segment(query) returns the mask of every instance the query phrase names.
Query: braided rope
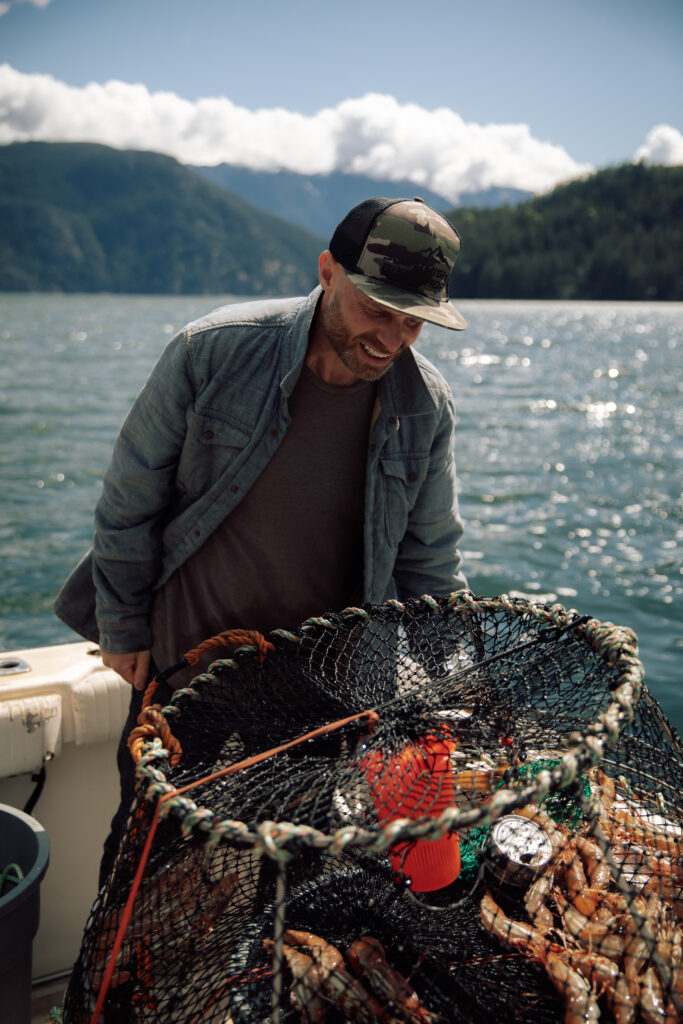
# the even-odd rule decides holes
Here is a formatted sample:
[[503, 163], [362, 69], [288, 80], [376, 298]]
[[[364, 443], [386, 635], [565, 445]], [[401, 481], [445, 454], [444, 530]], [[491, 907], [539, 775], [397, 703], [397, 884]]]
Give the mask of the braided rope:
[[[607, 747], [616, 744], [623, 723], [632, 721], [634, 705], [640, 697], [644, 677], [643, 666], [637, 656], [637, 638], [631, 629], [589, 619], [576, 625], [577, 633], [584, 635], [593, 648], [607, 664], [618, 670], [618, 684], [613, 691], [610, 705], [596, 720], [586, 726], [586, 735], [573, 734], [574, 749], [567, 752], [553, 770], [541, 770], [525, 789], [499, 789], [483, 806], [463, 811], [451, 805], [438, 816], [417, 822], [406, 818], [394, 820], [372, 829], [348, 825], [329, 835], [310, 826], [266, 821], [252, 829], [244, 822], [218, 819], [215, 814], [174, 791], [156, 765], [162, 757], [174, 764], [175, 752], [167, 748], [156, 718], [147, 740], [141, 737], [138, 746], [138, 776], [148, 783], [146, 794], [149, 800], [163, 798], [163, 815], [173, 813], [182, 823], [183, 834], [190, 835], [196, 828], [211, 846], [227, 840], [252, 845], [256, 854], [264, 853], [279, 862], [291, 859], [296, 844], [314, 847], [335, 855], [352, 845], [381, 853], [396, 843], [417, 839], [439, 839], [448, 833], [470, 827], [488, 827], [500, 816], [529, 803], [539, 803], [577, 781], [583, 773], [599, 764]], [[448, 596], [446, 607], [453, 612], [503, 611], [518, 616], [530, 615], [540, 623], [563, 628], [572, 625], [579, 613], [572, 609], [568, 611], [560, 604], [550, 606], [502, 595], [493, 599], [476, 598], [469, 590], [459, 590]], [[270, 635], [292, 642], [301, 642], [301, 634], [317, 627], [336, 629], [335, 623], [325, 617], [314, 617], [303, 622], [300, 635], [284, 630], [275, 630]], [[369, 617], [365, 609], [348, 608], [341, 614], [345, 617]], [[383, 605], [403, 615], [406, 606], [392, 598]], [[439, 603], [427, 594], [419, 599], [429, 608], [439, 610]], [[213, 680], [210, 672], [194, 680], [188, 692], [198, 683]], [[273, 645], [258, 648], [260, 661]], [[234, 661], [224, 663], [237, 668]]]
[[295, 825], [290, 822], [262, 822], [252, 831], [245, 822], [219, 820], [209, 809], [201, 808], [185, 797], [176, 796], [160, 771], [151, 767], [150, 759], [169, 756], [162, 750], [150, 751], [138, 768], [138, 775], [148, 775], [152, 781], [147, 791], [148, 800], [164, 794], [163, 815], [171, 813], [181, 821], [183, 834], [189, 835], [195, 826], [200, 830], [208, 843], [213, 846], [224, 840], [245, 842], [253, 846], [255, 853], [266, 853], [275, 860], [288, 860], [295, 854], [283, 847], [299, 844], [310, 846], [338, 855], [349, 846], [365, 848], [371, 852], [383, 852], [396, 843], [417, 839], [440, 839], [448, 833], [475, 826], [483, 828], [488, 827], [499, 817], [529, 803], [541, 804], [549, 795], [561, 791], [599, 763], [602, 753], [600, 746], [586, 744], [584, 749], [568, 752], [554, 771], [540, 770], [531, 784], [522, 789], [498, 789], [484, 805], [463, 811], [451, 805], [438, 816], [417, 822], [407, 818], [395, 819], [378, 828], [370, 829], [349, 825], [330, 835], [307, 825]]
[[273, 630], [270, 634], [271, 636], [286, 640], [295, 643], [300, 643], [300, 638], [297, 634], [287, 630], [280, 628]]
[[321, 617], [311, 617], [304, 622], [301, 627], [302, 630], [309, 630], [317, 625], [327, 629], [336, 629], [335, 625], [331, 620]]
[[368, 619], [371, 617], [369, 612], [361, 607], [351, 606], [344, 609], [341, 613], [342, 617], [349, 618], [355, 617]]
[[174, 766], [178, 763], [182, 755], [182, 747], [178, 740], [174, 737], [167, 720], [162, 711], [161, 705], [150, 705], [142, 710], [138, 718], [138, 725], [131, 731], [128, 741], [128, 747], [137, 765], [148, 741], [159, 738], [169, 755], [170, 763]]
[[259, 660], [263, 661], [269, 651], [273, 650], [273, 645], [259, 631], [233, 629], [218, 634], [202, 642], [195, 648], [184, 655], [185, 660], [190, 667], [196, 665], [203, 654], [211, 650], [222, 647], [239, 649], [245, 647], [252, 646], [257, 650]]

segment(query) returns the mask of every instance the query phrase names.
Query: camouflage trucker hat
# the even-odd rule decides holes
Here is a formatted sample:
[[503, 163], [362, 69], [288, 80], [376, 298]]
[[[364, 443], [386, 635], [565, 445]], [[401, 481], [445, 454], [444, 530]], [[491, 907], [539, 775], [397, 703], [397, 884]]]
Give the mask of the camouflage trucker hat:
[[465, 329], [466, 321], [450, 302], [448, 295], [448, 279], [460, 249], [460, 239], [454, 228], [440, 215], [417, 197], [413, 199], [371, 198], [354, 207], [337, 227], [330, 242], [329, 249], [335, 259], [342, 265], [353, 284], [365, 295], [390, 309], [455, 330]]

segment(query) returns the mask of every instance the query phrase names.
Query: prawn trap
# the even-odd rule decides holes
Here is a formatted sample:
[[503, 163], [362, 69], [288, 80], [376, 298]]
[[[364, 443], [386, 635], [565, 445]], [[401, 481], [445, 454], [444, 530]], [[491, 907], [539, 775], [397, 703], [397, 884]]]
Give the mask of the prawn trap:
[[305, 622], [296, 633], [223, 634], [200, 647], [226, 646], [229, 652], [161, 707], [148, 704], [130, 741], [137, 763], [136, 801], [111, 874], [92, 908], [64, 1004], [63, 1024], [135, 1022], [250, 1024], [281, 1021], [427, 1024], [467, 1021], [676, 1021], [683, 1001], [683, 746], [645, 686], [632, 632], [561, 608], [507, 598], [483, 599], [461, 590], [448, 597], [354, 608]]

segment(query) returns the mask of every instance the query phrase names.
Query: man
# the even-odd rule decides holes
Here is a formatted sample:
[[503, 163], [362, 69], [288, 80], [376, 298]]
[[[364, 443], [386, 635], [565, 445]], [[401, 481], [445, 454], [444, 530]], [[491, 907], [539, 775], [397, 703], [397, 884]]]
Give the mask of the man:
[[370, 199], [354, 208], [338, 227], [319, 261], [319, 286], [307, 298], [259, 301], [224, 307], [189, 325], [170, 342], [121, 428], [96, 511], [93, 550], [68, 579], [54, 606], [58, 615], [77, 632], [100, 643], [103, 661], [134, 687], [128, 732], [151, 674], [173, 664], [200, 641], [229, 628], [296, 628], [303, 619], [358, 603], [450, 592], [465, 585], [457, 544], [462, 534], [455, 487], [453, 398], [444, 379], [426, 359], [410, 350], [425, 320], [459, 331], [466, 323], [448, 299], [448, 279], [461, 245], [453, 226], [420, 200]]

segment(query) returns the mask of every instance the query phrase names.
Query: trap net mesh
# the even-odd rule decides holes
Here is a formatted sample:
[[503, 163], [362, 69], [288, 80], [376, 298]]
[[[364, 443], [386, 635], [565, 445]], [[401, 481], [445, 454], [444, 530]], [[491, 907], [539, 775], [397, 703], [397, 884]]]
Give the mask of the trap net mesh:
[[482, 599], [462, 590], [446, 598], [391, 602], [309, 620], [295, 633], [220, 637], [230, 651], [161, 708], [149, 705], [130, 744], [138, 761], [136, 802], [112, 872], [92, 908], [62, 1011], [64, 1022], [307, 1022], [572, 1021], [676, 1021], [683, 1002], [683, 746], [645, 687], [633, 632], [554, 606], [507, 598]]

